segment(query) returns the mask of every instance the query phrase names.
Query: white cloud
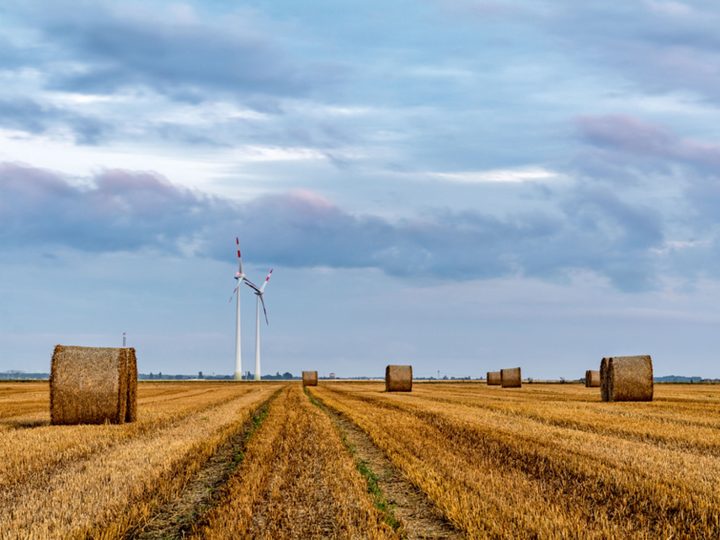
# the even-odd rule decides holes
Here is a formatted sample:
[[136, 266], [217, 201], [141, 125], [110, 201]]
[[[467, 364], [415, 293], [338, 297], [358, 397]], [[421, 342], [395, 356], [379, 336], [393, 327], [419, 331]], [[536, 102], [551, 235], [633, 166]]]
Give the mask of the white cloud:
[[445, 181], [461, 183], [480, 183], [493, 182], [506, 183], [539, 182], [548, 181], [562, 177], [561, 173], [542, 167], [523, 167], [521, 168], [510, 168], [475, 171], [449, 172], [433, 172], [427, 173], [428, 177]]
[[276, 146], [246, 145], [235, 149], [232, 153], [234, 158], [242, 162], [270, 162], [293, 161], [320, 160], [326, 160], [327, 156], [324, 153], [312, 148], [298, 147], [282, 147]]

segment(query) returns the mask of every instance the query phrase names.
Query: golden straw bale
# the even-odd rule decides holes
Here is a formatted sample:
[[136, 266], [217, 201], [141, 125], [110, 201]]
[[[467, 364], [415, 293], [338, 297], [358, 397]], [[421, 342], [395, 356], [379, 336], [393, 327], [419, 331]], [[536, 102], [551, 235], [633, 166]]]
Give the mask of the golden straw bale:
[[303, 386], [318, 386], [318, 371], [303, 371], [302, 376]]
[[138, 377], [136, 353], [134, 348], [123, 348], [122, 351], [126, 358], [128, 375], [127, 396], [126, 414], [125, 421], [130, 423], [137, 421], [137, 383]]
[[412, 390], [412, 365], [389, 365], [386, 367], [385, 380], [385, 387], [387, 392], [404, 391], [408, 392]]
[[601, 363], [600, 369], [601, 391], [601, 397], [602, 401], [609, 401], [608, 396], [607, 372], [608, 368], [608, 358], [602, 358]]
[[604, 391], [602, 397], [604, 401], [652, 401], [654, 389], [652, 359], [648, 354], [639, 356], [611, 357], [604, 359], [605, 369], [604, 378], [602, 382]]
[[585, 387], [601, 387], [600, 371], [594, 370], [586, 370], [585, 379]]
[[500, 385], [501, 383], [501, 372], [499, 371], [488, 371], [486, 377], [487, 385]]
[[504, 388], [516, 388], [522, 386], [521, 379], [521, 367], [515, 368], [509, 368], [500, 370], [501, 382], [501, 386]]
[[56, 425], [77, 424], [122, 423], [135, 420], [137, 415], [137, 367], [135, 350], [131, 348], [103, 348], [67, 346], [57, 345], [52, 358], [50, 384], [50, 403], [51, 423]]

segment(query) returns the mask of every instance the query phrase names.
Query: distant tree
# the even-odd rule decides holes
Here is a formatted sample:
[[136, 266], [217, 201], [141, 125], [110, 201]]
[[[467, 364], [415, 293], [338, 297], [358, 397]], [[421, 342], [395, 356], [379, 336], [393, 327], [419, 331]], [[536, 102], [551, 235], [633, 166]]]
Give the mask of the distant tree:
[[288, 372], [284, 372], [282, 376], [283, 379], [292, 379], [293, 377], [292, 373]]
[[203, 379], [203, 372], [201, 371], [198, 372], [198, 377], [199, 379]]

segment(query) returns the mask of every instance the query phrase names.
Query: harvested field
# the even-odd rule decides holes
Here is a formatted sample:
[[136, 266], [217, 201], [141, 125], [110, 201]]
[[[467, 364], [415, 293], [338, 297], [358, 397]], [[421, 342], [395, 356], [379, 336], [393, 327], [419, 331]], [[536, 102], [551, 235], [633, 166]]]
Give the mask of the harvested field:
[[[24, 406], [1, 421], [5, 426], [0, 439], [0, 528], [2, 536], [43, 538], [52, 537], [76, 537], [101, 534], [114, 537], [140, 522], [159, 504], [181, 487], [184, 482], [249, 415], [278, 389], [279, 385], [187, 384], [170, 383], [141, 385], [139, 389], [138, 421], [132, 424], [87, 426], [49, 426], [49, 403], [46, 383], [32, 386], [45, 388], [45, 398], [33, 411]], [[26, 395], [31, 394], [30, 385], [3, 385]], [[25, 423], [27, 418], [33, 418], [30, 429]]]
[[142, 383], [139, 388], [137, 423], [114, 425], [49, 426], [48, 383], [0, 383], [0, 538], [88, 537], [177, 538], [189, 533], [199, 537], [315, 538], [393, 538], [518, 537], [720, 537], [720, 385], [655, 385], [653, 402], [602, 402], [598, 390], [579, 384], [529, 384], [508, 393], [481, 383], [414, 383], [412, 393], [386, 393], [384, 383], [326, 382], [304, 390], [301, 383]]
[[283, 395], [272, 404], [267, 418], [248, 449], [241, 466], [227, 484], [223, 502], [207, 517], [207, 523], [197, 531], [197, 538], [392, 538], [396, 535], [389, 526], [383, 523], [383, 516], [374, 508], [365, 483], [329, 418], [309, 401], [298, 384], [283, 389]]
[[513, 394], [499, 393], [481, 384], [417, 384], [411, 395], [384, 394], [382, 384], [351, 384], [329, 384], [310, 391], [358, 424], [406, 475], [431, 498], [456, 527], [474, 537], [522, 535], [548, 537], [658, 537], [717, 536], [720, 532], [720, 493], [715, 480], [720, 472], [720, 414], [720, 387], [656, 387], [656, 401], [645, 403], [601, 403], [597, 392], [579, 385], [533, 385]]

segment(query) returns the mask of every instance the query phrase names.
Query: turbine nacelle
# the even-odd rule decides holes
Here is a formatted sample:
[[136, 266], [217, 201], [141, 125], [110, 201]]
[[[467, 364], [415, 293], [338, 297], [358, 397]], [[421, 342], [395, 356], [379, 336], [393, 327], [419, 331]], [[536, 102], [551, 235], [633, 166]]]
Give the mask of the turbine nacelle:
[[269, 273], [267, 274], [266, 278], [261, 287], [258, 287], [251, 282], [245, 278], [245, 284], [249, 286], [253, 291], [262, 306], [265, 319], [268, 326], [269, 324], [266, 307], [264, 300], [264, 290], [268, 283], [270, 279], [274, 269], [270, 269]]

